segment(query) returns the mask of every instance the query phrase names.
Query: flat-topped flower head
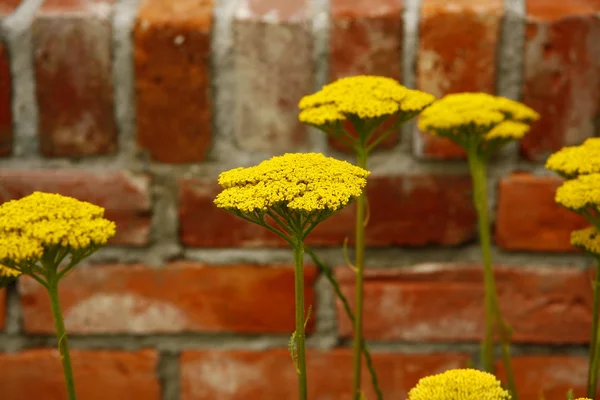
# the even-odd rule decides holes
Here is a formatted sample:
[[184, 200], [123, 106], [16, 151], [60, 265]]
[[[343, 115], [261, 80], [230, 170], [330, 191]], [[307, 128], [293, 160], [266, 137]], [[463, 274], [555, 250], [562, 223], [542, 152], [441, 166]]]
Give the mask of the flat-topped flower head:
[[595, 226], [590, 227], [574, 231], [571, 234], [571, 245], [581, 250], [585, 251], [594, 255], [600, 256], [600, 234]]
[[589, 138], [582, 144], [578, 146], [571, 146], [565, 147], [550, 156], [546, 162], [546, 168], [560, 175], [565, 178], [570, 179], [580, 175], [596, 173], [600, 173], [600, 138]]
[[36, 192], [19, 200], [10, 201], [0, 205], [0, 262], [18, 263], [25, 260], [32, 262], [40, 258], [46, 249], [56, 245], [73, 250], [78, 250], [106, 244], [109, 239], [115, 235], [116, 227], [114, 222], [104, 219], [104, 209], [93, 204], [57, 194]]
[[370, 119], [383, 118], [404, 112], [413, 115], [421, 111], [435, 100], [434, 96], [420, 91], [408, 89], [393, 79], [380, 76], [361, 75], [340, 79], [323, 87], [320, 91], [302, 98], [299, 103], [300, 113], [299, 120], [304, 123], [320, 126], [344, 120], [352, 116], [361, 119]]
[[600, 204], [600, 174], [590, 174], [588, 175], [581, 175], [574, 179], [566, 181], [557, 189], [555, 198], [556, 202], [573, 211], [579, 211], [588, 207], [597, 208]]
[[539, 118], [539, 114], [530, 108], [518, 102], [505, 98], [482, 93], [459, 93], [448, 95], [437, 101], [421, 113], [418, 124], [420, 130], [437, 136], [448, 137], [464, 147], [470, 140], [475, 139], [478, 143], [503, 142], [522, 138], [529, 131], [529, 124]]
[[323, 210], [335, 211], [343, 207], [361, 195], [369, 172], [347, 162], [334, 159], [319, 153], [289, 153], [282, 156], [277, 156], [262, 162], [257, 166], [246, 168], [238, 168], [222, 173], [217, 181], [225, 189], [216, 198], [214, 202], [220, 208], [244, 212], [265, 211], [274, 206], [284, 206], [289, 210], [305, 213]]
[[17, 279], [21, 274], [19, 271], [0, 264], [0, 288], [7, 286], [9, 284]]
[[507, 400], [511, 399], [509, 392], [503, 389], [499, 380], [493, 375], [489, 373], [473, 369], [453, 369], [440, 374], [424, 377], [418, 383], [408, 394], [408, 400]]

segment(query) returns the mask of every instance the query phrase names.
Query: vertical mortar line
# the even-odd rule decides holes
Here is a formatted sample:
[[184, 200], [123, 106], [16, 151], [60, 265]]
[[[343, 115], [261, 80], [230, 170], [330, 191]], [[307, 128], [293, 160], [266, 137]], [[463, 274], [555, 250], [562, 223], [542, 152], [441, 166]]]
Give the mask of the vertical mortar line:
[[22, 333], [23, 323], [22, 319], [23, 315], [20, 305], [17, 284], [11, 284], [6, 289], [6, 300], [5, 309], [6, 311], [5, 326], [4, 332], [11, 335], [17, 335]]
[[13, 157], [21, 157], [34, 158], [39, 157], [38, 110], [35, 89], [34, 59], [31, 27], [35, 15], [44, 0], [24, 0], [14, 13], [2, 20], [2, 34], [7, 49], [11, 74], [13, 126]]
[[[403, 21], [402, 67], [402, 84], [408, 88], [415, 89], [417, 85], [416, 68], [418, 56], [419, 36], [419, 28], [421, 0], [406, 0], [402, 17]], [[401, 148], [409, 151], [412, 150], [414, 154], [422, 154], [415, 151], [414, 146], [418, 145], [420, 141], [413, 139], [418, 133], [416, 126], [416, 118], [402, 126], [401, 135]]]
[[118, 158], [126, 167], [136, 159], [136, 128], [135, 121], [136, 117], [135, 84], [135, 77], [133, 57], [134, 48], [133, 37], [133, 30], [137, 14], [139, 0], [117, 0], [113, 7], [112, 20], [112, 72], [114, 96], [114, 111], [118, 132]]
[[232, 153], [237, 152], [233, 137], [235, 120], [231, 117], [235, 103], [235, 72], [232, 21], [240, 0], [216, 0], [213, 15], [213, 20], [211, 36], [211, 76], [213, 145], [210, 156], [211, 160], [228, 161], [238, 158]]
[[181, 395], [180, 394], [180, 355], [179, 353], [168, 352], [164, 352], [159, 353], [159, 360], [157, 366], [157, 374], [161, 383], [161, 400], [179, 400]]
[[[313, 75], [314, 73], [313, 89], [315, 92], [321, 89], [330, 80], [329, 75], [329, 48], [331, 24], [331, 0], [309, 0], [309, 20], [312, 37], [313, 51]], [[309, 127], [309, 138], [313, 151], [324, 153], [328, 152], [328, 141], [326, 135], [317, 128]]]

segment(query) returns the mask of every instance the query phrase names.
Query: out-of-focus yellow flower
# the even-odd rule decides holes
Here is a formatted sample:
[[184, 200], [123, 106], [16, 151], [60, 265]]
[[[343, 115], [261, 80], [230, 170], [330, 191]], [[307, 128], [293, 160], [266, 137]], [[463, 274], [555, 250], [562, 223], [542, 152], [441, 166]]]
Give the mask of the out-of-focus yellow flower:
[[336, 211], [361, 195], [369, 172], [347, 162], [334, 159], [319, 153], [290, 153], [261, 162], [258, 166], [246, 168], [238, 168], [222, 173], [217, 181], [225, 189], [213, 200], [218, 207], [243, 212], [264, 211], [274, 206], [283, 205], [290, 210], [306, 213], [322, 210]]
[[473, 369], [454, 369], [443, 373], [422, 378], [418, 383], [408, 394], [408, 400], [509, 400], [511, 397], [508, 391], [503, 389], [499, 380], [493, 375], [489, 373]]
[[529, 131], [528, 124], [538, 119], [540, 115], [530, 108], [516, 101], [483, 93], [460, 93], [448, 95], [437, 101], [421, 113], [418, 124], [421, 130], [432, 134], [449, 138], [464, 146], [471, 135], [478, 141], [491, 141], [497, 139], [508, 140], [521, 138]]
[[7, 285], [15, 280], [21, 275], [21, 272], [20, 272], [16, 270], [0, 264], [0, 288], [7, 286]]
[[408, 89], [393, 79], [379, 76], [363, 75], [343, 78], [324, 86], [320, 91], [302, 98], [299, 103], [300, 112], [299, 120], [304, 123], [321, 126], [338, 121], [344, 120], [350, 116], [354, 116], [360, 119], [370, 119], [387, 117], [404, 112], [412, 115], [421, 111], [435, 100], [434, 96], [420, 91]]
[[600, 235], [594, 226], [571, 232], [571, 244], [575, 247], [581, 250], [586, 251], [595, 255], [600, 255]]
[[583, 209], [589, 206], [596, 207], [600, 204], [600, 174], [591, 174], [587, 175], [581, 175], [574, 179], [566, 181], [557, 189], [555, 199], [556, 202], [571, 210], [578, 211]]
[[566, 178], [570, 179], [580, 175], [596, 173], [600, 173], [600, 138], [589, 138], [582, 144], [578, 146], [571, 146], [565, 147], [550, 156], [546, 162], [546, 168]]
[[74, 250], [103, 245], [115, 234], [116, 228], [115, 223], [103, 218], [104, 209], [93, 204], [57, 194], [36, 192], [19, 200], [10, 201], [0, 205], [0, 261], [8, 264], [26, 261], [34, 262], [43, 255], [44, 249], [57, 245]]

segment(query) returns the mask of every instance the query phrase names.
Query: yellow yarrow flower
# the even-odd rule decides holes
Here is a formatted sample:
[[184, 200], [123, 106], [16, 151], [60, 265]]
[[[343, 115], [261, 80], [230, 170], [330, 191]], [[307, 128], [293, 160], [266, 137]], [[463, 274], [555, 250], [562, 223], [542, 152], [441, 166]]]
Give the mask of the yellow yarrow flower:
[[484, 137], [488, 141], [495, 139], [513, 139], [518, 140], [523, 138], [530, 130], [530, 126], [524, 123], [507, 120], [500, 123], [490, 130]]
[[600, 138], [589, 138], [582, 144], [578, 146], [571, 146], [565, 147], [550, 156], [546, 162], [546, 168], [566, 178], [570, 179], [580, 175], [596, 173], [600, 173]]
[[340, 79], [323, 87], [320, 91], [302, 98], [299, 103], [300, 112], [299, 120], [304, 123], [320, 126], [347, 119], [350, 115], [361, 119], [369, 119], [387, 117], [403, 112], [410, 113], [419, 112], [435, 100], [434, 96], [420, 91], [408, 89], [393, 79], [380, 76], [359, 75]]
[[566, 181], [557, 189], [555, 199], [556, 202], [571, 210], [578, 211], [583, 209], [589, 206], [596, 207], [600, 204], [600, 174], [591, 174], [587, 175], [582, 175], [572, 180]]
[[21, 199], [9, 201], [0, 205], [0, 260], [18, 263], [25, 260], [33, 262], [42, 256], [46, 248], [57, 245], [75, 250], [106, 244], [109, 239], [115, 235], [116, 229], [115, 223], [103, 218], [104, 208], [69, 197], [50, 193], [36, 192]]
[[595, 226], [584, 228], [584, 229], [573, 231], [571, 234], [571, 244], [575, 247], [581, 250], [586, 251], [595, 255], [600, 255], [600, 235]]
[[15, 280], [22, 274], [18, 271], [14, 269], [8, 267], [4, 265], [0, 264], [0, 288], [7, 286], [7, 285]]
[[304, 213], [321, 210], [336, 211], [361, 195], [369, 172], [347, 162], [334, 159], [319, 153], [289, 153], [262, 162], [257, 166], [246, 168], [237, 168], [220, 174], [218, 182], [224, 189], [213, 202], [220, 208], [238, 210], [243, 212], [264, 211], [276, 205], [283, 205], [292, 210]]
[[424, 377], [418, 383], [408, 394], [408, 400], [507, 400], [511, 399], [509, 392], [503, 389], [499, 380], [493, 375], [489, 373], [473, 369], [453, 369], [440, 374]]

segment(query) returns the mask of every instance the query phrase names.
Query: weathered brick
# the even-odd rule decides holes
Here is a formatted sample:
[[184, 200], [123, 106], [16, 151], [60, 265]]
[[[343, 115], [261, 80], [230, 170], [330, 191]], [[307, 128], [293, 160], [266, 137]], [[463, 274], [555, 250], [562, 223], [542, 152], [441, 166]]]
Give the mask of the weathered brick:
[[[447, 264], [426, 264], [413, 267], [393, 270], [367, 270], [365, 284], [364, 323], [365, 335], [368, 339], [420, 341], [471, 341], [480, 340], [484, 331], [483, 284], [482, 266], [476, 265]], [[560, 267], [534, 268], [499, 267], [495, 271], [501, 307], [505, 318], [514, 330], [513, 340], [517, 342], [538, 343], [585, 343], [589, 341], [592, 305], [592, 292], [590, 286], [590, 275], [584, 271]], [[336, 271], [342, 290], [354, 305], [354, 274], [347, 267]], [[340, 333], [345, 337], [351, 337], [352, 327], [339, 303], [338, 306]]]
[[62, 156], [75, 157], [105, 154], [114, 152], [117, 148], [117, 134], [114, 111], [112, 72], [111, 62], [112, 56], [111, 46], [112, 40], [110, 11], [110, 4], [106, 2], [61, 2], [53, 1], [41, 8], [33, 23], [32, 30], [32, 40], [34, 52], [36, 87], [36, 94], [39, 110], [40, 148], [43, 155], [50, 157]]
[[0, 0], [0, 14], [4, 16], [6, 16], [10, 14], [16, 10], [18, 6], [22, 3], [22, 0]]
[[[153, 400], [161, 400], [160, 382], [156, 374], [158, 356], [155, 351], [145, 350], [134, 352], [108, 351], [92, 351], [72, 350], [71, 354], [78, 397], [88, 400], [115, 399], [119, 398]], [[3, 400], [37, 399], [42, 400], [61, 400], [67, 397], [58, 350], [38, 349], [14, 353], [0, 354], [0, 392]]]
[[[432, 244], [455, 245], [466, 242], [474, 236], [476, 219], [470, 196], [470, 178], [465, 176], [452, 176], [409, 175], [396, 177], [374, 176], [370, 178], [367, 191], [370, 199], [370, 217], [366, 232], [366, 239], [369, 246], [408, 245], [413, 246]], [[245, 221], [217, 208], [212, 202], [221, 189], [213, 180], [182, 179], [180, 183], [179, 215], [181, 240], [186, 246], [209, 247], [244, 247], [287, 246], [285, 242], [262, 227]], [[317, 227], [307, 238], [306, 243], [315, 246], [332, 246], [342, 244], [347, 236], [353, 242], [355, 218], [355, 206], [350, 205]]]
[[[297, 399], [297, 377], [287, 349], [275, 349], [264, 351], [235, 350], [231, 351], [205, 350], [183, 352], [181, 359], [181, 372], [182, 400], [222, 400], [231, 399], [264, 400]], [[469, 357], [465, 354], [386, 354], [374, 352], [373, 357], [382, 391], [386, 398], [406, 398], [407, 393], [423, 376], [465, 366]], [[350, 349], [335, 349], [331, 351], [310, 350], [307, 351], [308, 397], [314, 400], [326, 400], [330, 399], [349, 400], [353, 398], [351, 391], [352, 371], [352, 355]], [[363, 373], [363, 385], [367, 398], [375, 398], [366, 369]], [[263, 377], [276, 377], [276, 382]]]
[[[419, 53], [417, 64], [417, 85], [419, 89], [439, 97], [450, 93], [474, 91], [478, 92], [495, 93], [496, 57], [503, 11], [503, 0], [489, 0], [474, 2], [467, 0], [424, 0], [421, 12]], [[449, 140], [418, 132], [415, 138], [417, 142], [416, 151], [419, 156], [442, 159], [465, 158], [465, 153], [461, 148]]]
[[6, 315], [6, 290], [4, 289], [0, 289], [0, 330], [1, 332], [4, 328], [5, 321]]
[[[364, 74], [386, 76], [400, 81], [402, 73], [402, 52], [403, 30], [402, 14], [404, 0], [351, 0], [331, 0], [331, 27], [329, 48], [330, 60], [330, 81], [345, 77]], [[388, 139], [384, 140], [378, 147], [389, 148], [397, 144], [399, 137], [399, 130], [390, 135]], [[329, 144], [339, 150], [349, 150], [345, 145], [330, 137]], [[390, 120], [386, 125], [374, 132], [374, 137], [388, 130], [394, 121]], [[354, 133], [351, 124], [347, 123], [345, 128]]]
[[549, 154], [566, 145], [575, 145], [599, 132], [598, 119], [600, 112], [600, 17], [597, 13], [600, 9], [600, 4], [593, 1], [550, 2], [542, 0], [529, 0], [527, 4], [527, 20], [524, 71], [525, 75], [523, 101], [541, 114], [541, 119], [533, 126], [532, 130], [522, 141], [522, 152], [527, 159], [542, 160]]
[[149, 188], [150, 180], [146, 175], [137, 176], [124, 171], [99, 172], [64, 169], [25, 170], [5, 169], [0, 169], [0, 203], [26, 196], [35, 191], [51, 192], [73, 197], [83, 201], [87, 201], [106, 208], [105, 217], [117, 223], [117, 235], [108, 243], [127, 245], [144, 245], [149, 242], [150, 230], [150, 216], [151, 208]]
[[11, 77], [10, 68], [8, 58], [8, 54], [4, 43], [0, 42], [0, 157], [10, 155], [12, 151], [12, 143], [13, 139], [12, 126], [12, 107], [11, 102], [12, 98]]
[[[574, 389], [574, 398], [584, 397], [586, 393], [586, 387], [588, 368], [588, 357], [580, 357], [560, 355], [529, 355], [512, 357], [512, 362], [519, 398], [528, 399], [563, 400], [567, 398], [566, 394], [570, 389]], [[497, 375], [503, 382], [506, 378], [503, 366], [498, 361], [497, 366]]]
[[308, 0], [244, 0], [237, 9], [233, 24], [233, 41], [235, 72], [233, 116], [234, 120], [234, 138], [239, 148], [250, 151], [258, 151], [273, 154], [285, 152], [306, 150], [308, 146], [308, 128], [298, 121], [298, 103], [301, 97], [313, 92], [313, 76], [312, 43]]
[[136, 79], [135, 84], [137, 103], [137, 135], [138, 145], [147, 151], [152, 160], [167, 163], [185, 163], [203, 161], [207, 156], [211, 143], [211, 120], [212, 116], [210, 96], [210, 34], [212, 26], [213, 4], [211, 0], [179, 0], [175, 2], [164, 0], [142, 0], [134, 31], [135, 54], [134, 59]]
[[495, 233], [495, 238], [499, 247], [505, 250], [554, 251], [573, 251], [577, 250], [570, 245], [570, 234], [573, 230], [580, 229], [588, 225], [581, 217], [557, 204], [554, 199], [556, 190], [562, 183], [561, 179], [553, 177], [538, 177], [524, 173], [516, 173], [501, 180], [499, 186], [499, 194]]
[[[189, 262], [177, 262], [160, 269], [150, 268], [139, 265], [118, 266], [113, 265], [75, 270], [61, 282], [60, 293], [66, 326], [69, 332], [81, 334], [100, 333], [131, 333], [136, 334], [190, 332], [287, 333], [291, 333], [295, 327], [294, 300], [294, 268], [241, 265], [211, 267]], [[54, 329], [47, 296], [43, 288], [32, 279], [23, 279], [18, 282], [24, 316], [24, 327], [27, 332], [50, 333]], [[313, 287], [316, 279], [316, 269], [307, 267], [305, 271], [305, 305], [316, 307]], [[307, 326], [308, 332], [312, 331], [315, 321], [314, 314]]]

